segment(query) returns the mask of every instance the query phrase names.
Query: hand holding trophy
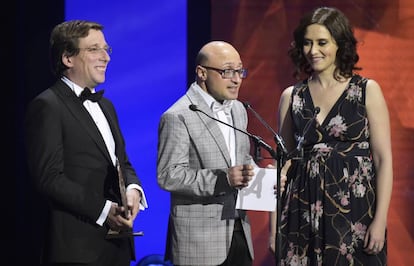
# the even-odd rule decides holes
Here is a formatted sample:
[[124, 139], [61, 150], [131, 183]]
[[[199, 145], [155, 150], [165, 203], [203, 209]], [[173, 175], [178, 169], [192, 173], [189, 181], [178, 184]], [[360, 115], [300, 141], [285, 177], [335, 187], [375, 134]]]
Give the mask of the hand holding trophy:
[[108, 231], [107, 238], [131, 237], [134, 236], [143, 236], [143, 231], [133, 232], [133, 219], [130, 208], [128, 206], [125, 183], [121, 167], [118, 160], [116, 162], [116, 166], [118, 174], [118, 181], [121, 199], [121, 207], [116, 203], [112, 203], [107, 222], [111, 229]]

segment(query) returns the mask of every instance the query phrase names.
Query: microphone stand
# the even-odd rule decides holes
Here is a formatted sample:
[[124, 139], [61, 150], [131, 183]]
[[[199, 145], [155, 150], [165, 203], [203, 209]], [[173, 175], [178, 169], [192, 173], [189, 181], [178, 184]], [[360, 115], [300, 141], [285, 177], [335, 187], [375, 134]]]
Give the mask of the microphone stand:
[[277, 151], [277, 160], [276, 158], [277, 164], [277, 179], [276, 183], [277, 187], [276, 186], [277, 194], [276, 215], [276, 227], [275, 246], [276, 250], [275, 253], [275, 257], [276, 265], [279, 265], [279, 262], [282, 256], [282, 248], [281, 227], [281, 214], [282, 210], [281, 203], [281, 188], [280, 190], [281, 184], [281, 170], [285, 162], [285, 155], [286, 155], [283, 150], [278, 144], [276, 149]]
[[244, 102], [244, 107], [252, 111], [255, 116], [268, 130], [272, 132], [275, 141], [277, 146], [276, 151], [272, 156], [276, 161], [277, 172], [276, 189], [277, 196], [276, 211], [276, 226], [275, 247], [276, 251], [275, 252], [275, 257], [276, 265], [278, 265], [280, 260], [282, 256], [281, 251], [282, 247], [281, 230], [280, 226], [281, 222], [281, 213], [282, 209], [281, 204], [281, 180], [280, 182], [281, 176], [281, 170], [283, 166], [286, 161], [286, 157], [288, 152], [283, 140], [270, 126], [251, 106], [248, 102]]
[[232, 128], [237, 131], [242, 133], [248, 136], [254, 141], [256, 145], [264, 148], [268, 151], [273, 158], [276, 158], [276, 153], [269, 144], [268, 144], [260, 137], [256, 135], [254, 135], [246, 131], [240, 129], [209, 115], [205, 112], [197, 107], [196, 105], [192, 104], [190, 106], [189, 104], [189, 109], [196, 112], [200, 112], [204, 114], [207, 117], [213, 120]]
[[283, 140], [266, 122], [251, 106], [248, 102], [244, 102], [245, 109], [249, 109], [264, 126], [273, 133], [276, 144], [277, 144], [276, 155], [274, 158], [277, 162], [277, 200], [276, 213], [276, 230], [275, 249], [276, 247], [275, 257], [276, 265], [279, 265], [282, 257], [281, 251], [282, 247], [281, 230], [280, 226], [281, 222], [281, 210], [282, 210], [280, 202], [281, 198], [280, 186], [281, 170], [283, 166], [287, 159], [297, 160], [301, 160], [303, 157], [303, 146], [305, 141], [304, 137], [310, 128], [311, 124], [316, 120], [317, 115], [320, 111], [320, 107], [315, 107], [313, 115], [307, 123], [304, 128], [302, 136], [298, 139], [298, 143], [296, 149], [289, 153], [286, 148]]

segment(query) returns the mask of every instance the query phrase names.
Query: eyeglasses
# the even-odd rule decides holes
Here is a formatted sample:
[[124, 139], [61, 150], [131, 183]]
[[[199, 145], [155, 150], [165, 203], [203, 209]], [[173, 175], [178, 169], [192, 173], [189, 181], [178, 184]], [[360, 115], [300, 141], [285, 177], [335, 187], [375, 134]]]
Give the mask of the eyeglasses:
[[81, 48], [77, 48], [80, 50], [85, 50], [90, 53], [95, 54], [102, 53], [100, 52], [104, 51], [109, 55], [113, 54], [112, 53], [112, 47], [108, 46], [103, 47], [91, 46], [93, 47]]
[[247, 77], [247, 69], [242, 68], [240, 69], [234, 70], [236, 69], [220, 69], [212, 67], [200, 65], [205, 68], [216, 71], [222, 75], [220, 76], [224, 79], [232, 79], [235, 75], [235, 73], [238, 73], [240, 78], [243, 79]]

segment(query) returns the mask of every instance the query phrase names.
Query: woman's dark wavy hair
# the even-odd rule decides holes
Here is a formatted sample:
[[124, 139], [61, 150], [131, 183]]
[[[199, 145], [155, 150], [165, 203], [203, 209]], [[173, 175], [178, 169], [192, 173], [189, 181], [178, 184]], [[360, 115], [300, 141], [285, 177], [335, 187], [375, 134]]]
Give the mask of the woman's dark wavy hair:
[[335, 40], [338, 47], [336, 58], [336, 68], [334, 72], [334, 78], [339, 80], [339, 76], [349, 77], [352, 76], [354, 70], [361, 70], [362, 68], [355, 66], [359, 59], [359, 56], [357, 52], [357, 41], [354, 35], [353, 29], [345, 15], [342, 12], [335, 8], [327, 7], [319, 7], [304, 16], [300, 21], [299, 25], [293, 33], [294, 41], [288, 53], [295, 66], [295, 70], [293, 76], [297, 79], [303, 78], [304, 74], [311, 75], [313, 71], [306, 58], [306, 55], [303, 54], [304, 38], [307, 27], [313, 24], [317, 24], [325, 26]]
[[82, 20], [70, 20], [62, 23], [58, 25], [52, 30], [50, 38], [50, 56], [52, 72], [56, 77], [60, 77], [67, 68], [62, 61], [62, 55], [73, 56], [79, 54], [79, 39], [82, 38], [87, 37], [91, 29], [102, 31], [103, 29], [103, 25], [93, 22]]

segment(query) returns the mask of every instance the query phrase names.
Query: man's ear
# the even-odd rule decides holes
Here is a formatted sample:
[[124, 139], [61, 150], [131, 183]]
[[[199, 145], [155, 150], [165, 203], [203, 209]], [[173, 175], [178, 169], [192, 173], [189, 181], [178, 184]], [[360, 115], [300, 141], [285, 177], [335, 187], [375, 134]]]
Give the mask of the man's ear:
[[62, 55], [62, 59], [61, 59], [63, 64], [68, 67], [69, 67], [73, 66], [73, 62], [72, 58], [73, 60], [72, 56], [68, 56], [68, 54], [67, 53], [63, 53]]
[[203, 81], [206, 81], [207, 77], [207, 73], [206, 68], [205, 70], [202, 66], [198, 65], [197, 64], [196, 70], [196, 74], [198, 78], [199, 79]]

